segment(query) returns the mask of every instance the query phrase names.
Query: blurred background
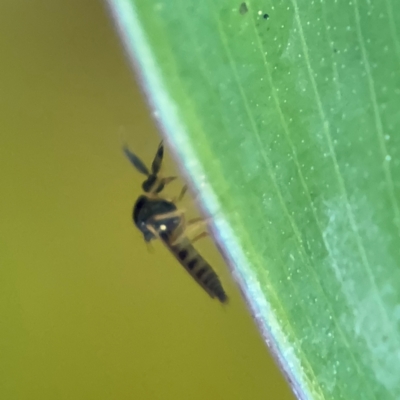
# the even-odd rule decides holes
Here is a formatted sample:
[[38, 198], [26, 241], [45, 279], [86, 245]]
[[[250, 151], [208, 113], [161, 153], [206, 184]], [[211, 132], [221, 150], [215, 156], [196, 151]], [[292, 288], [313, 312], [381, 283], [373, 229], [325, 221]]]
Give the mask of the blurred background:
[[[197, 246], [220, 275], [231, 301], [226, 307], [209, 298], [160, 243], [154, 243], [154, 252], [150, 252], [131, 220], [132, 205], [139, 194], [142, 179], [121, 153], [120, 133], [122, 128], [131, 148], [147, 162], [151, 162], [160, 139], [127, 61], [105, 5], [99, 0], [77, 0], [61, 1], [35, 0], [27, 2], [5, 0], [0, 3], [0, 121], [0, 399], [24, 399], [254, 399], [293, 399], [292, 395], [270, 356], [223, 261], [209, 238], [204, 240]], [[176, 173], [167, 150], [165, 170], [168, 174]], [[178, 193], [183, 183], [179, 180], [168, 189], [172, 197]], [[193, 201], [186, 203], [195, 215]]]

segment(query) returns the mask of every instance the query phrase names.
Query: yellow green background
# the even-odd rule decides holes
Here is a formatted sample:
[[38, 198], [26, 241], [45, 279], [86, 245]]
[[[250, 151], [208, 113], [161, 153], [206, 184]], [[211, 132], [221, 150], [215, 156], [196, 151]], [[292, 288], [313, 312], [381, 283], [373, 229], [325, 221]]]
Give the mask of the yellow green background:
[[[142, 179], [123, 156], [120, 147], [120, 132], [122, 127], [132, 148], [149, 163], [160, 139], [135, 82], [104, 4], [96, 0], [38, 1], [20, 2], [9, 0], [0, 2], [0, 122], [0, 399], [162, 399], [292, 399], [292, 395], [268, 353], [225, 264], [208, 238], [198, 247], [219, 273], [231, 300], [229, 306], [222, 306], [208, 297], [190, 278], [161, 244], [156, 243], [151, 253], [131, 221], [132, 206], [139, 193]], [[170, 187], [170, 194], [178, 192], [183, 182], [178, 182]], [[174, 173], [173, 165], [167, 156], [166, 171]]]

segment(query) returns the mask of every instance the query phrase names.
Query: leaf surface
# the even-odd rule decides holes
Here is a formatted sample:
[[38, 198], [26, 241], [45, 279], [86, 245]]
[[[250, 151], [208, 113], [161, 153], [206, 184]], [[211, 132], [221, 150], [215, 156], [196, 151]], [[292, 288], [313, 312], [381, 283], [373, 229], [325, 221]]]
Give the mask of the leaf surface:
[[299, 399], [400, 399], [400, 135], [400, 3], [393, 0], [368, 1], [354, 0], [277, 1], [185, 0], [109, 0], [127, 49], [136, 61], [156, 116], [195, 188], [200, 191], [203, 205], [211, 215], [215, 215], [216, 239], [230, 260], [262, 333], [278, 359]]

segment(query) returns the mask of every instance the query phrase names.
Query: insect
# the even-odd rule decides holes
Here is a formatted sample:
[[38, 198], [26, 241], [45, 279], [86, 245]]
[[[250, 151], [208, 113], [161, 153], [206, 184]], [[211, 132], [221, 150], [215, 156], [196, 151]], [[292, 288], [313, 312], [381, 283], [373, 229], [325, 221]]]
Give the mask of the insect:
[[160, 195], [165, 186], [177, 177], [161, 177], [159, 173], [163, 159], [164, 149], [162, 141], [159, 146], [149, 171], [145, 164], [124, 144], [123, 150], [128, 159], [138, 171], [147, 177], [142, 184], [143, 194], [139, 196], [134, 205], [133, 212], [133, 222], [142, 233], [146, 242], [159, 238], [185, 269], [195, 280], [212, 298], [216, 298], [222, 302], [226, 302], [228, 298], [217, 275], [205, 259], [194, 248], [193, 243], [208, 234], [204, 232], [189, 241], [188, 234], [204, 226], [204, 220], [200, 218], [185, 222], [184, 210], [178, 208], [176, 204], [183, 198], [187, 189], [185, 185], [177, 199], [170, 200]]

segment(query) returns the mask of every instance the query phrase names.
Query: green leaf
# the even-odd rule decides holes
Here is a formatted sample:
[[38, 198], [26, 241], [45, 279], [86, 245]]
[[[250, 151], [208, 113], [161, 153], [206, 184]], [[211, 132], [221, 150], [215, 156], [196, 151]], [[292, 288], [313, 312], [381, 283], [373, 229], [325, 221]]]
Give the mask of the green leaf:
[[228, 0], [109, 0], [129, 52], [134, 56], [157, 117], [195, 189], [200, 191], [202, 204], [215, 219], [216, 239], [231, 263], [266, 341], [274, 352], [299, 398], [316, 399], [400, 399], [400, 111], [400, 2], [393, 0], [314, 0], [250, 0], [245, 3]]

